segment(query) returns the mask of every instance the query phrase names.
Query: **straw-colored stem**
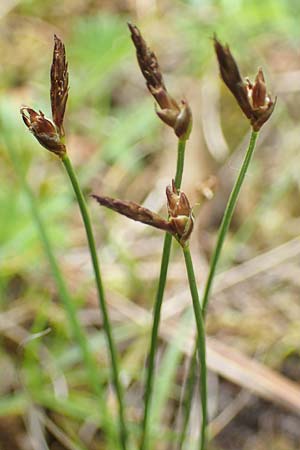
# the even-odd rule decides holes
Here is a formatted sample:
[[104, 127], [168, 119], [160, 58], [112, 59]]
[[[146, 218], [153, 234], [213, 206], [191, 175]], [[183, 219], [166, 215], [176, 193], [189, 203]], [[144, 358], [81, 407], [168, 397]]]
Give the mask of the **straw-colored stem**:
[[117, 352], [113, 338], [112, 329], [107, 308], [102, 280], [101, 278], [100, 269], [92, 227], [86, 203], [69, 157], [66, 154], [61, 158], [71, 182], [80, 210], [86, 233], [91, 257], [96, 283], [97, 290], [98, 294], [99, 306], [102, 313], [104, 330], [108, 345], [111, 363], [112, 374], [115, 390], [117, 396], [119, 408], [119, 410], [120, 445], [123, 450], [127, 450], [127, 445], [128, 435], [125, 417], [124, 399], [123, 390], [119, 376], [120, 372]]
[[[166, 233], [164, 241], [158, 288], [155, 301], [153, 315], [153, 322], [151, 334], [151, 340], [146, 377], [145, 396], [144, 413], [142, 425], [142, 436], [140, 450], [147, 450], [149, 446], [149, 417], [151, 402], [153, 388], [155, 364], [155, 358], [158, 340], [158, 334], [160, 319], [161, 309], [166, 282], [168, 268], [170, 256], [172, 237], [170, 234]], [[184, 161], [186, 141], [179, 139], [178, 143], [176, 172], [175, 179], [175, 185], [177, 189], [180, 189], [182, 178], [184, 165]]]

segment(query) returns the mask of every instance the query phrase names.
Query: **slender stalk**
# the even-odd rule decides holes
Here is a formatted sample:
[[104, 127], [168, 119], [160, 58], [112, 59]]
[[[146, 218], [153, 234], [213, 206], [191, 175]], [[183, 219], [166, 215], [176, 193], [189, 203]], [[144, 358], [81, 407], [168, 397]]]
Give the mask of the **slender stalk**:
[[31, 189], [27, 182], [14, 153], [11, 152], [12, 161], [21, 181], [23, 189], [27, 197], [30, 207], [32, 216], [37, 227], [43, 247], [49, 263], [57, 288], [59, 295], [61, 299], [69, 321], [72, 333], [76, 340], [81, 351], [82, 357], [86, 367], [90, 385], [99, 399], [103, 429], [107, 431], [112, 449], [113, 447], [113, 433], [112, 422], [108, 410], [106, 401], [102, 387], [99, 381], [97, 364], [93, 356], [90, 348], [88, 339], [84, 332], [77, 315], [76, 307], [71, 297], [56, 259], [53, 251], [51, 242], [38, 208], [36, 202], [35, 198]]
[[208, 276], [205, 287], [202, 303], [203, 316], [205, 317], [210, 294], [217, 266], [220, 256], [225, 238], [230, 225], [231, 221], [237, 202], [240, 191], [248, 169], [251, 160], [255, 149], [255, 147], [259, 132], [252, 131], [248, 148], [242, 165], [240, 171], [233, 188], [226, 206], [222, 221], [218, 232], [218, 236], [216, 244], [210, 263], [210, 267]]
[[[205, 320], [209, 298], [217, 266], [220, 256], [225, 238], [230, 225], [231, 221], [237, 202], [239, 194], [254, 152], [256, 143], [258, 136], [258, 132], [252, 131], [249, 144], [243, 163], [227, 203], [219, 230], [216, 244], [210, 263], [209, 272], [204, 291], [202, 302], [202, 313], [204, 320]], [[193, 391], [193, 387], [189, 385], [189, 391], [187, 395], [184, 421], [183, 422], [183, 427], [181, 437], [181, 445], [178, 450], [181, 450], [185, 439], [185, 436], [189, 419], [191, 407], [192, 397], [189, 392]], [[189, 370], [190, 373], [188, 378], [195, 381], [195, 377], [192, 372], [196, 370], [197, 343], [196, 342]]]
[[[144, 412], [142, 426], [141, 450], [147, 450], [149, 446], [149, 417], [153, 387], [155, 363], [155, 358], [158, 340], [158, 334], [160, 319], [161, 308], [163, 299], [170, 256], [172, 237], [170, 234], [166, 233], [164, 241], [159, 280], [157, 292], [154, 306], [153, 317], [153, 322], [151, 334], [151, 339], [146, 378], [145, 395]], [[179, 140], [178, 142], [176, 171], [175, 180], [175, 185], [177, 189], [180, 189], [183, 174], [186, 140]]]
[[185, 153], [186, 141], [180, 140], [178, 142], [177, 161], [175, 179], [175, 185], [177, 189], [180, 189], [182, 181], [182, 178], [184, 166], [184, 161]]
[[188, 368], [188, 372], [185, 386], [184, 387], [184, 397], [182, 403], [183, 419], [182, 424], [182, 428], [179, 436], [177, 449], [181, 450], [183, 446], [188, 428], [190, 413], [191, 405], [196, 381], [197, 367], [197, 353], [198, 347], [196, 344], [194, 349], [193, 354], [190, 359], [190, 363]]
[[112, 374], [115, 390], [117, 396], [119, 407], [119, 420], [120, 442], [121, 447], [123, 450], [127, 450], [128, 433], [125, 418], [124, 398], [123, 389], [119, 377], [120, 372], [117, 352], [113, 338], [112, 329], [108, 313], [102, 281], [100, 273], [100, 269], [93, 232], [86, 203], [78, 182], [76, 175], [69, 157], [66, 154], [61, 158], [69, 177], [76, 196], [85, 228], [95, 277], [99, 303], [100, 308], [102, 313], [104, 330], [105, 332], [110, 354]]
[[193, 266], [189, 245], [186, 245], [183, 250], [190, 289], [197, 329], [197, 339], [196, 339], [200, 364], [200, 389], [201, 395], [202, 417], [200, 444], [199, 449], [204, 450], [206, 447], [206, 438], [207, 416], [207, 372], [206, 361], [205, 326], [201, 307], [198, 292]]

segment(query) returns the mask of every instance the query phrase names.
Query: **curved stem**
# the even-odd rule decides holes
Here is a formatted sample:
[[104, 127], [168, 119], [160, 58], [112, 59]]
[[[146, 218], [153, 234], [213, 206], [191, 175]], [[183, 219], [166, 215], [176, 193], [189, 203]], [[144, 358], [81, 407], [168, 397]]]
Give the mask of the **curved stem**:
[[[142, 426], [142, 436], [140, 449], [144, 450], [148, 449], [149, 443], [149, 439], [148, 435], [149, 429], [149, 414], [153, 388], [156, 350], [158, 341], [158, 334], [161, 309], [166, 282], [168, 268], [170, 256], [172, 237], [170, 234], [166, 233], [164, 241], [158, 288], [155, 301], [153, 315], [153, 322], [151, 334], [151, 340], [146, 378], [144, 412]], [[182, 178], [184, 165], [184, 161], [186, 141], [180, 140], [178, 142], [176, 171], [175, 180], [175, 185], [177, 189], [180, 189]]]
[[[219, 260], [225, 238], [230, 225], [233, 213], [235, 209], [239, 194], [255, 149], [256, 142], [258, 137], [258, 132], [252, 131], [248, 148], [238, 176], [234, 185], [226, 206], [221, 224], [220, 225], [216, 245], [210, 263], [209, 272], [206, 283], [202, 303], [202, 313], [204, 320], [205, 320], [209, 298], [217, 265]], [[184, 421], [183, 422], [183, 428], [181, 436], [181, 445], [178, 449], [181, 450], [184, 442], [187, 424], [189, 420], [192, 398], [190, 394], [193, 390], [193, 386], [189, 386], [189, 390], [186, 404]], [[197, 342], [196, 342], [190, 364], [188, 379], [195, 380], [195, 375], [192, 373], [196, 371]]]
[[20, 165], [15, 154], [11, 150], [11, 157], [15, 170], [17, 171], [30, 206], [32, 216], [37, 228], [47, 258], [57, 287], [58, 292], [63, 304], [71, 329], [73, 335], [77, 341], [84, 362], [86, 366], [89, 382], [96, 395], [99, 400], [100, 406], [100, 413], [103, 423], [104, 430], [107, 431], [112, 448], [114, 447], [113, 440], [113, 432], [111, 419], [102, 387], [97, 374], [98, 370], [97, 364], [92, 353], [87, 336], [85, 334], [78, 318], [76, 306], [68, 290], [53, 250], [51, 242], [44, 223], [41, 216], [32, 191], [20, 167]]
[[186, 267], [192, 299], [195, 318], [197, 329], [197, 337], [196, 341], [197, 345], [200, 364], [200, 389], [201, 395], [202, 417], [200, 444], [199, 449], [204, 450], [206, 447], [206, 438], [207, 416], [207, 378], [206, 355], [205, 332], [205, 326], [201, 307], [197, 287], [189, 245], [186, 245], [183, 249]]
[[103, 325], [109, 349], [111, 362], [112, 374], [115, 390], [117, 396], [119, 408], [120, 445], [123, 450], [127, 450], [127, 443], [128, 435], [125, 416], [122, 386], [119, 377], [119, 373], [120, 373], [117, 353], [112, 333], [112, 328], [110, 323], [100, 271], [95, 242], [90, 219], [85, 200], [81, 190], [75, 173], [69, 157], [66, 154], [61, 158], [71, 182], [75, 193], [85, 227], [90, 253], [95, 277], [99, 303], [103, 319]]

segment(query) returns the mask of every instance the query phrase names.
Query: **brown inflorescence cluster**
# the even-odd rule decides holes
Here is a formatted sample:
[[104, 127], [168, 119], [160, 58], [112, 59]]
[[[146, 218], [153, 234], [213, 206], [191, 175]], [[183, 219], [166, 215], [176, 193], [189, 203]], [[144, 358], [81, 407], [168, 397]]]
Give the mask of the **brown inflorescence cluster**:
[[214, 46], [219, 65], [220, 73], [224, 82], [236, 99], [243, 112], [249, 120], [254, 131], [259, 131], [262, 126], [270, 117], [275, 107], [276, 97], [273, 101], [269, 93], [268, 94], [262, 69], [260, 67], [253, 84], [247, 77], [244, 81], [240, 74], [238, 66], [232, 54], [228, 45], [222, 45], [215, 35], [214, 37]]
[[45, 117], [42, 111], [38, 112], [29, 107], [24, 106], [20, 110], [24, 123], [43, 147], [59, 156], [65, 153], [66, 149], [64, 144], [61, 140], [56, 127], [54, 123], [49, 119]]
[[194, 219], [191, 207], [187, 197], [184, 192], [177, 190], [174, 180], [172, 180], [172, 185], [166, 188], [167, 201], [168, 205], [169, 220], [176, 233], [179, 238], [179, 242], [185, 244], [188, 240], [192, 232], [194, 225]]
[[64, 133], [63, 122], [68, 96], [68, 65], [66, 61], [65, 51], [65, 47], [61, 40], [54, 34], [54, 45], [53, 58], [50, 75], [51, 81], [50, 95], [52, 115], [52, 120], [48, 119], [41, 111], [38, 112], [28, 106], [23, 106], [20, 110], [24, 123], [43, 147], [61, 157], [66, 153], [66, 148], [64, 142]]
[[63, 121], [68, 97], [69, 85], [68, 64], [66, 60], [65, 46], [61, 40], [54, 34], [54, 43], [53, 58], [50, 75], [51, 83], [50, 96], [52, 113], [53, 121], [57, 128], [60, 137], [64, 137]]
[[187, 242], [193, 229], [194, 221], [191, 207], [185, 194], [177, 190], [175, 186], [174, 180], [172, 180], [172, 186], [168, 186], [166, 189], [168, 212], [169, 212], [169, 220], [165, 219], [156, 213], [134, 202], [120, 200], [105, 196], [93, 195], [91, 196], [96, 199], [99, 204], [108, 208], [133, 220], [138, 221], [151, 226], [168, 232], [174, 236], [183, 247]]
[[174, 131], [177, 137], [183, 140], [188, 140], [192, 126], [192, 115], [191, 110], [186, 100], [182, 100], [180, 105], [171, 97], [166, 88], [161, 70], [155, 53], [148, 47], [137, 26], [133, 25], [129, 23], [128, 26], [130, 30], [132, 39], [136, 49], [138, 63], [142, 73], [146, 81], [146, 84], [150, 92], [155, 99], [160, 108], [161, 109], [156, 108], [156, 113], [164, 123], [173, 128]]

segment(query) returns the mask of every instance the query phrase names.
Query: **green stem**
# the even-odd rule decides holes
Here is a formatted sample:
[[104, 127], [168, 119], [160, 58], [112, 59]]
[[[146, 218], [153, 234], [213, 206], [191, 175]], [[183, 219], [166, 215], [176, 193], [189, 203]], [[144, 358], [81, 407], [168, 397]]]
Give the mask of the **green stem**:
[[96, 395], [99, 400], [103, 427], [107, 431], [112, 446], [112, 440], [113, 433], [110, 416], [108, 412], [106, 401], [102, 387], [97, 375], [98, 369], [97, 364], [92, 354], [87, 336], [84, 333], [77, 315], [76, 305], [70, 295], [62, 274], [59, 267], [53, 251], [51, 242], [37, 206], [36, 201], [31, 189], [26, 180], [24, 175], [20, 169], [20, 165], [15, 155], [11, 152], [12, 161], [19, 176], [30, 206], [33, 219], [36, 225], [54, 278], [60, 298], [61, 298], [71, 329], [73, 335], [77, 341], [82, 355], [83, 360], [86, 366], [89, 382]]
[[[145, 395], [144, 412], [142, 426], [141, 450], [147, 450], [149, 446], [149, 417], [153, 386], [154, 378], [155, 358], [158, 340], [158, 334], [160, 319], [161, 309], [166, 282], [168, 268], [170, 256], [172, 237], [170, 234], [166, 233], [164, 241], [159, 280], [157, 292], [154, 306], [153, 317], [153, 322], [151, 334], [151, 339], [148, 363], [146, 378]], [[176, 171], [175, 180], [175, 185], [177, 189], [180, 189], [182, 178], [184, 165], [184, 161], [186, 141], [180, 140], [178, 142]]]
[[179, 140], [178, 143], [177, 158], [177, 162], [175, 178], [175, 185], [177, 189], [180, 189], [182, 181], [182, 178], [184, 166], [184, 161], [185, 153], [186, 141]]
[[195, 346], [193, 354], [190, 359], [190, 364], [188, 368], [188, 373], [185, 386], [184, 387], [184, 396], [182, 404], [183, 417], [182, 428], [181, 432], [179, 436], [178, 445], [178, 450], [182, 450], [188, 428], [190, 413], [191, 405], [194, 391], [194, 387], [196, 382], [197, 368], [197, 353], [198, 347], [196, 344]]
[[126, 450], [127, 448], [127, 443], [128, 435], [125, 417], [123, 394], [122, 386], [119, 377], [120, 372], [116, 348], [113, 338], [111, 326], [106, 303], [102, 281], [100, 273], [100, 268], [97, 255], [95, 242], [91, 224], [85, 200], [81, 190], [75, 173], [69, 157], [66, 154], [61, 158], [69, 177], [75, 193], [85, 228], [90, 252], [95, 277], [99, 303], [103, 319], [103, 325], [109, 349], [111, 361], [112, 375], [119, 406], [119, 417], [120, 439], [121, 449]]
[[204, 450], [206, 446], [207, 409], [207, 377], [206, 356], [205, 333], [205, 326], [197, 288], [197, 287], [189, 245], [186, 245], [183, 249], [186, 267], [192, 299], [195, 318], [197, 329], [197, 339], [196, 339], [200, 364], [200, 389], [201, 395], [202, 417], [200, 444], [199, 450]]
[[258, 135], [258, 132], [252, 131], [249, 144], [243, 163], [229, 198], [218, 233], [217, 241], [210, 263], [210, 267], [208, 276], [205, 287], [202, 303], [203, 316], [205, 317], [210, 294], [217, 266], [220, 256], [225, 238], [230, 225], [231, 221], [237, 202], [240, 191], [253, 155]]
[[[206, 283], [202, 303], [202, 313], [204, 320], [205, 320], [209, 298], [217, 265], [219, 260], [223, 245], [237, 202], [240, 191], [255, 149], [256, 142], [258, 137], [258, 132], [252, 131], [248, 148], [242, 165], [240, 171], [228, 200], [221, 224], [220, 225], [216, 244], [210, 263], [209, 272]], [[188, 392], [188, 397], [186, 402], [185, 415], [183, 423], [183, 428], [181, 438], [181, 445], [178, 450], [181, 450], [184, 442], [186, 430], [191, 408], [192, 397]], [[190, 373], [188, 378], [192, 380], [196, 379], [192, 372], [196, 370], [196, 366], [197, 344], [196, 342], [189, 370]], [[193, 390], [193, 386], [189, 386], [189, 392]]]

